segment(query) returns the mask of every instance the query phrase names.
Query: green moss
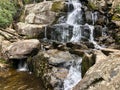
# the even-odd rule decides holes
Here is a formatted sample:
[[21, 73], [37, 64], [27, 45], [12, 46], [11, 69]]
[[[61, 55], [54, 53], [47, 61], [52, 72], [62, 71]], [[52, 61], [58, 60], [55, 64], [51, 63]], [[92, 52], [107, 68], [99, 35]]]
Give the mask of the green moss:
[[116, 15], [115, 14], [112, 18], [112, 20], [119, 21], [120, 21], [120, 17]]
[[0, 63], [6, 64], [7, 63], [5, 59], [1, 58], [0, 59]]
[[63, 10], [64, 6], [62, 2], [63, 1], [57, 1], [55, 2], [54, 2], [52, 6], [51, 11], [57, 12], [61, 12], [59, 11]]
[[89, 9], [96, 10], [99, 8], [94, 4], [90, 2], [89, 1], [87, 7], [88, 5]]
[[116, 4], [115, 11], [116, 13], [120, 13], [120, 4], [118, 4], [117, 6]]

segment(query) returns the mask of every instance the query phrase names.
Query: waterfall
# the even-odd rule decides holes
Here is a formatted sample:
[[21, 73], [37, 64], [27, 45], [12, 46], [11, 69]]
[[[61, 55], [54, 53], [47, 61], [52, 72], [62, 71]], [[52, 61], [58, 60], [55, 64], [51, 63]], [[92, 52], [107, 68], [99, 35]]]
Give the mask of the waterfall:
[[45, 26], [44, 35], [44, 40], [47, 40], [47, 26]]
[[18, 68], [17, 71], [28, 71], [28, 67], [26, 61], [20, 60], [18, 64]]
[[[68, 13], [66, 21], [64, 20], [62, 15], [62, 18], [59, 19], [60, 23], [58, 24], [56, 24], [54, 25], [55, 29], [54, 33], [51, 34], [52, 40], [56, 40], [62, 42], [80, 42], [85, 38], [86, 40], [87, 38], [89, 42], [93, 43], [94, 47], [97, 49], [101, 49], [101, 45], [100, 47], [94, 39], [93, 32], [94, 34], [94, 26], [98, 18], [98, 12], [94, 11], [96, 12], [91, 12], [91, 18], [92, 22], [90, 26], [88, 23], [82, 23], [84, 22], [83, 17], [84, 12], [83, 11], [81, 2], [78, 0], [70, 0], [66, 3], [68, 3], [68, 5], [70, 11]], [[72, 5], [73, 7], [72, 9], [74, 10], [70, 10], [70, 6], [69, 5]], [[86, 27], [87, 26], [89, 30], [86, 31], [84, 28]], [[85, 32], [86, 34], [86, 32], [90, 35], [86, 36]], [[63, 22], [62, 20], [60, 19], [63, 19]], [[105, 30], [104, 28], [103, 31]], [[89, 32], [91, 33], [88, 33]]]
[[81, 65], [80, 65], [82, 61], [82, 58], [78, 57], [80, 58], [76, 57], [78, 58], [74, 60], [73, 63], [70, 68], [69, 73], [67, 77], [64, 81], [64, 90], [72, 90], [72, 89], [81, 79]]

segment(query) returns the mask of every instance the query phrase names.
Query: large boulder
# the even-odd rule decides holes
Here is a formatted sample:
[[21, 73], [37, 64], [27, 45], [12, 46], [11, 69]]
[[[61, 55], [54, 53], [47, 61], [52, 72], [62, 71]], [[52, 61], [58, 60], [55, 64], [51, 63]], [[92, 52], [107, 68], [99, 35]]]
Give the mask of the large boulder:
[[62, 65], [67, 62], [74, 59], [72, 58], [71, 54], [67, 51], [59, 51], [55, 49], [52, 50], [48, 50], [48, 51], [44, 53], [44, 57], [49, 58], [48, 60], [49, 64], [57, 66], [55, 65], [58, 65], [62, 64]]
[[45, 25], [39, 25], [29, 24], [20, 22], [18, 23], [17, 24], [17, 28], [16, 29], [18, 33], [19, 34], [25, 36], [25, 38], [40, 38], [38, 37], [43, 38], [44, 36]]
[[119, 56], [120, 52], [120, 51], [116, 52], [111, 54], [111, 55], [101, 62], [96, 63], [95, 65], [88, 70], [84, 77], [79, 83], [77, 86], [75, 86], [73, 90], [120, 90], [120, 82], [119, 84], [120, 80], [120, 54]]
[[68, 76], [70, 71], [69, 71], [71, 68], [71, 66], [75, 66], [77, 63], [79, 66], [79, 62], [78, 64], [77, 62], [79, 58], [79, 57], [74, 56], [76, 55], [72, 55], [67, 51], [61, 51], [54, 49], [50, 49], [52, 50], [48, 50], [43, 52], [39, 52], [36, 56], [29, 58], [28, 59], [28, 65], [30, 68], [30, 69], [34, 71], [37, 76], [42, 78], [44, 82], [43, 82], [45, 86], [48, 90], [49, 87], [49, 90], [63, 90], [64, 86], [64, 80], [67, 79], [67, 75]]
[[55, 14], [57, 13], [50, 11], [52, 4], [52, 2], [50, 1], [46, 2], [44, 2], [36, 4], [32, 4], [28, 5], [25, 6], [25, 11], [26, 17], [25, 18], [25, 22], [35, 24], [51, 24], [55, 19]]
[[51, 24], [56, 20], [56, 16], [58, 15], [61, 10], [64, 10], [64, 6], [65, 6], [64, 0], [63, 1], [57, 0], [59, 1], [48, 1], [35, 4], [30, 4], [25, 6], [25, 21], [26, 23], [35, 24]]
[[22, 40], [15, 42], [9, 45], [11, 46], [7, 47], [7, 50], [5, 51], [9, 59], [23, 59], [28, 57], [29, 56], [35, 55], [38, 51], [40, 47], [40, 43], [39, 40], [35, 39], [32, 39], [28, 40]]

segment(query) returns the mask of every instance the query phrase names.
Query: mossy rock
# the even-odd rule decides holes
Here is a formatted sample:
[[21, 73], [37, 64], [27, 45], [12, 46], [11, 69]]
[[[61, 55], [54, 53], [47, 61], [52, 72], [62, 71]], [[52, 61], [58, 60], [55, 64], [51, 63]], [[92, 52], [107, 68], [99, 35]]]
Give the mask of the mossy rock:
[[3, 59], [5, 58], [0, 58], [0, 63], [5, 64], [7, 64], [7, 60]]
[[119, 17], [116, 13], [112, 18], [112, 20], [119, 21], [120, 21], [120, 15]]
[[87, 7], [88, 5], [89, 9], [94, 10], [98, 10], [98, 8], [94, 3], [90, 2], [88, 2]]
[[93, 58], [96, 58], [92, 55], [85, 54], [83, 57], [83, 59], [81, 65], [82, 77], [83, 77], [90, 67], [94, 65], [95, 63], [95, 59]]
[[57, 1], [53, 2], [52, 6], [51, 11], [57, 12], [64, 11], [65, 4], [61, 1]]

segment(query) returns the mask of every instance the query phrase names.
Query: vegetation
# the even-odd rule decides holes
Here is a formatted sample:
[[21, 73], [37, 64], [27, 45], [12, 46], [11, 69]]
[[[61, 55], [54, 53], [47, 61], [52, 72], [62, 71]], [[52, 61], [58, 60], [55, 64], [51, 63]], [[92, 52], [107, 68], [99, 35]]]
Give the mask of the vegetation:
[[98, 10], [98, 8], [95, 4], [94, 6], [94, 3], [90, 2], [88, 2], [87, 7], [88, 5], [89, 9], [96, 10]]
[[15, 15], [17, 11], [15, 5], [15, 3], [9, 0], [0, 0], [0, 27], [4, 27], [3, 28], [8, 26], [12, 23], [13, 19], [13, 18]]
[[115, 11], [116, 13], [120, 13], [120, 4], [116, 6]]
[[23, 0], [24, 5], [25, 4], [36, 3], [43, 1], [44, 0]]
[[55, 12], [59, 12], [64, 9], [64, 5], [61, 1], [57, 1], [53, 3], [51, 10]]

